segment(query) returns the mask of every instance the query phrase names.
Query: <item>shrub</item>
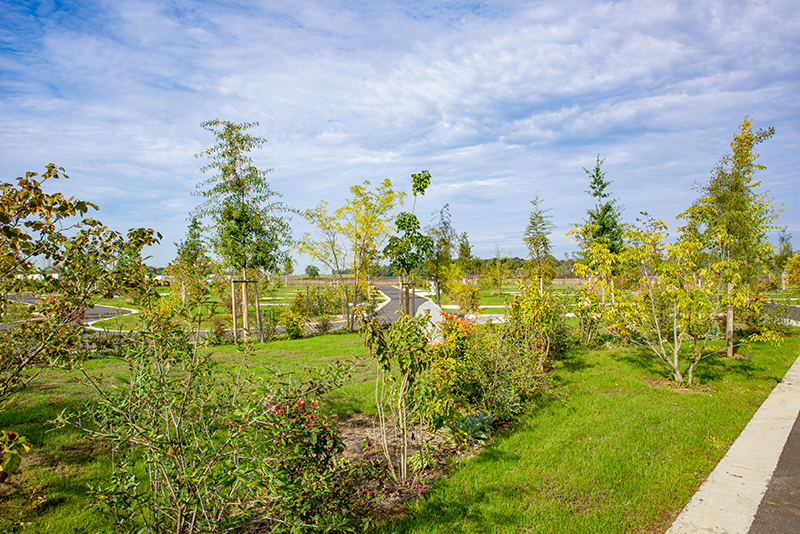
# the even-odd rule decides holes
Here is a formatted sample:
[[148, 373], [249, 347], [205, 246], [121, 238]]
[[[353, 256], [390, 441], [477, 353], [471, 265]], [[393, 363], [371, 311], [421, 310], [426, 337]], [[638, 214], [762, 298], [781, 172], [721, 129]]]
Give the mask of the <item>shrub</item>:
[[291, 311], [286, 311], [281, 316], [284, 324], [286, 336], [290, 339], [301, 339], [304, 334], [303, 325], [305, 318]]
[[101, 400], [85, 413], [62, 414], [58, 422], [75, 426], [111, 440], [111, 476], [91, 489], [120, 532], [155, 533], [226, 532], [248, 524], [260, 524], [271, 532], [294, 532], [307, 528], [325, 531], [351, 531], [363, 527], [365, 503], [352, 486], [364, 482], [357, 468], [338, 458], [343, 447], [334, 425], [321, 416], [317, 398], [345, 381], [351, 370], [342, 364], [323, 370], [304, 380], [274, 378], [250, 387], [241, 370], [228, 377], [218, 371], [211, 360], [200, 356], [186, 333], [176, 329], [151, 308], [143, 313], [144, 331], [125, 340], [123, 350], [130, 374], [118, 379], [121, 383], [108, 388], [102, 380], [84, 371], [84, 378], [98, 391]]
[[476, 313], [480, 311], [480, 302], [479, 287], [458, 281], [455, 281], [448, 285], [448, 295], [458, 306], [461, 313]]
[[442, 330], [442, 342], [431, 349], [427, 370], [415, 393], [415, 407], [420, 416], [434, 428], [449, 427], [452, 432], [463, 413], [484, 412], [502, 420], [511, 419], [521, 411], [525, 402], [548, 384], [545, 364], [548, 348], [557, 345], [540, 337], [533, 325], [525, 320], [525, 305], [518, 303], [516, 309], [511, 311], [507, 323], [479, 327], [451, 315], [446, 315]]

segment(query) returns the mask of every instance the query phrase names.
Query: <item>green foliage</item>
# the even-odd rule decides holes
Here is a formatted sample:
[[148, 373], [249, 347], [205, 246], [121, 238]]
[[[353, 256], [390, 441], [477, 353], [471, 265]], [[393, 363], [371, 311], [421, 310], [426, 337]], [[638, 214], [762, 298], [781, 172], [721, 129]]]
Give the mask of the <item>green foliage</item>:
[[[126, 236], [111, 230], [92, 218], [83, 218], [90, 208], [97, 209], [92, 203], [64, 197], [61, 193], [45, 193], [42, 186], [46, 181], [67, 178], [63, 169], [49, 163], [42, 176], [30, 171], [12, 183], [0, 183], [0, 315], [4, 323], [8, 311], [20, 322], [4, 324], [0, 332], [0, 407], [49, 368], [71, 365], [93, 355], [107, 343], [91, 334], [81, 322], [86, 308], [94, 304], [101, 295], [128, 291], [134, 279], [146, 275], [139, 255], [143, 247], [157, 243], [161, 236], [147, 229], [131, 229]], [[19, 451], [28, 449], [27, 439], [14, 432], [3, 431], [0, 480], [5, 481], [20, 465]], [[59, 277], [40, 277], [35, 266], [37, 262], [47, 262]]]
[[351, 468], [337, 458], [343, 448], [334, 425], [320, 416], [318, 397], [343, 383], [350, 373], [342, 364], [322, 371], [305, 381], [273, 375], [271, 380], [249, 383], [245, 373], [246, 345], [242, 357], [242, 366], [230, 377], [218, 371], [210, 359], [199, 354], [186, 333], [176, 329], [151, 296], [143, 301], [143, 331], [125, 341], [121, 349], [128, 368], [127, 375], [115, 377], [119, 385], [106, 386], [104, 378], [84, 371], [84, 379], [94, 387], [100, 398], [98, 405], [82, 413], [63, 413], [58, 422], [78, 427], [111, 441], [112, 463], [110, 479], [93, 487], [93, 492], [121, 532], [223, 532], [244, 524], [259, 523], [274, 532], [294, 532], [307, 527], [349, 531], [360, 527], [364, 514], [349, 485]]
[[[584, 170], [591, 180], [588, 193], [598, 201], [594, 208], [588, 210], [588, 218], [585, 222], [585, 226], [588, 231], [586, 237], [587, 241], [600, 244], [614, 255], [622, 249], [623, 241], [624, 225], [621, 221], [622, 214], [621, 210], [616, 204], [616, 200], [607, 200], [611, 195], [605, 190], [612, 182], [607, 180], [601, 166], [605, 160], [601, 160], [598, 155], [595, 167], [591, 171], [585, 168]], [[588, 251], [585, 247], [584, 254]]]
[[175, 259], [166, 267], [165, 271], [168, 276], [172, 295], [179, 295], [184, 305], [189, 300], [195, 300], [199, 297], [207, 277], [211, 271], [211, 261], [205, 253], [205, 246], [202, 235], [202, 228], [199, 220], [195, 216], [190, 223], [185, 240], [175, 244], [177, 254]]
[[795, 289], [800, 289], [800, 251], [798, 251], [787, 260], [785, 270], [788, 284]]
[[[284, 214], [291, 210], [275, 199], [279, 194], [272, 190], [266, 178], [271, 169], [266, 171], [259, 170], [253, 163], [249, 153], [254, 149], [261, 148], [266, 141], [245, 132], [259, 123], [244, 123], [240, 124], [214, 119], [200, 125], [213, 134], [217, 143], [195, 156], [209, 158], [210, 162], [201, 168], [202, 172], [217, 172], [212, 177], [199, 183], [195, 193], [207, 200], [195, 209], [195, 215], [212, 219], [212, 234], [211, 242], [214, 250], [222, 259], [224, 264], [241, 272], [242, 279], [246, 279], [248, 269], [261, 269], [271, 273], [279, 272], [288, 257], [287, 249], [291, 244], [291, 230]], [[241, 284], [241, 301], [243, 322], [249, 324], [247, 284]]]
[[766, 169], [763, 165], [755, 163], [759, 156], [755, 149], [756, 145], [774, 136], [774, 128], [752, 132], [753, 120], [745, 116], [738, 134], [734, 134], [730, 152], [723, 155], [712, 171], [712, 176], [707, 184], [696, 186], [701, 197], [679, 217], [686, 219], [687, 225], [681, 230], [702, 243], [704, 251], [710, 255], [710, 260], [726, 285], [725, 295], [722, 299], [727, 311], [726, 322], [726, 340], [728, 356], [733, 356], [733, 336], [734, 310], [758, 289], [758, 277], [770, 262], [773, 250], [768, 238], [769, 232], [777, 228], [773, 225], [779, 211], [767, 194], [755, 191], [761, 184], [753, 179], [756, 171]]
[[603, 315], [603, 310], [601, 302], [595, 287], [588, 283], [580, 287], [575, 295], [575, 314], [579, 323], [578, 341], [585, 346], [592, 346], [597, 337], [598, 332], [602, 323]]
[[480, 310], [480, 302], [479, 287], [471, 284], [465, 283], [460, 280], [454, 280], [448, 285], [447, 294], [452, 301], [458, 305], [459, 312], [464, 313], [478, 313]]
[[26, 453], [30, 452], [31, 448], [29, 441], [25, 437], [21, 436], [14, 432], [4, 431], [0, 431], [0, 483], [7, 482], [10, 477], [17, 471], [21, 464], [21, 453]]
[[441, 305], [441, 291], [447, 291], [447, 285], [451, 282], [453, 273], [452, 264], [452, 251], [456, 244], [457, 235], [451, 224], [451, 219], [449, 211], [449, 205], [446, 204], [440, 211], [434, 212], [434, 216], [438, 215], [437, 223], [427, 229], [428, 236], [432, 239], [432, 252], [423, 265], [423, 275], [436, 283], [436, 299], [437, 305]]
[[387, 245], [384, 250], [384, 255], [390, 258], [390, 265], [406, 276], [416, 271], [433, 251], [433, 239], [420, 233], [420, 225], [418, 219], [412, 214], [403, 211], [397, 216], [396, 225], [398, 236], [391, 236]]
[[441, 329], [441, 342], [432, 348], [427, 371], [417, 392], [415, 402], [419, 414], [432, 428], [450, 427], [455, 434], [453, 427], [463, 413], [485, 412], [501, 420], [510, 420], [520, 413], [526, 403], [542, 389], [548, 387], [545, 365], [548, 344], [537, 333], [522, 311], [518, 309], [508, 316], [507, 322], [489, 327], [478, 327], [453, 315], [447, 315]]
[[478, 412], [477, 413], [465, 415], [456, 419], [451, 426], [444, 429], [443, 433], [447, 439], [458, 444], [465, 445], [479, 441], [489, 440], [491, 438], [492, 426], [494, 422], [494, 417], [490, 414]]
[[304, 335], [304, 330], [303, 325], [306, 321], [306, 317], [303, 315], [295, 311], [286, 311], [280, 316], [283, 323], [287, 337], [292, 340], [301, 339]]
[[487, 262], [479, 279], [479, 282], [482, 288], [492, 288], [496, 289], [496, 294], [501, 296], [503, 286], [512, 274], [507, 258], [501, 258], [502, 250], [495, 244], [494, 248], [495, 258]]
[[793, 254], [793, 251], [791, 241], [792, 234], [786, 233], [786, 228], [784, 227], [779, 229], [778, 238], [778, 246], [773, 258], [774, 267], [779, 273], [783, 271], [786, 263]]
[[[409, 435], [409, 402], [412, 391], [418, 379], [427, 367], [428, 342], [426, 328], [430, 318], [427, 314], [414, 317], [402, 314], [399, 320], [393, 324], [384, 328], [376, 319], [366, 322], [363, 328], [366, 344], [372, 357], [377, 363], [377, 374], [375, 394], [381, 433], [381, 447], [393, 479], [403, 486], [408, 482]], [[401, 444], [400, 450], [396, 458], [392, 457], [387, 437], [390, 426], [394, 426], [398, 431]]]
[[551, 255], [552, 247], [549, 236], [555, 226], [552, 222], [552, 216], [547, 214], [552, 208], [545, 209], [541, 207], [542, 200], [537, 193], [531, 203], [533, 207], [529, 217], [529, 222], [525, 230], [523, 241], [528, 249], [530, 261], [527, 271], [531, 278], [537, 280], [541, 279], [545, 283], [549, 283], [555, 277], [555, 266]]
[[543, 292], [537, 283], [520, 285], [521, 296], [516, 296], [510, 307], [507, 319], [508, 323], [513, 325], [517, 323], [523, 326], [522, 331], [525, 336], [525, 343], [531, 344], [530, 353], [540, 354], [539, 371], [544, 371], [544, 362], [552, 354], [556, 356], [563, 356], [569, 347], [569, 338], [564, 320], [566, 310], [561, 297], [552, 291], [550, 285]]
[[317, 266], [313, 265], [308, 265], [305, 269], [305, 275], [311, 278], [318, 278], [320, 274], [319, 268]]
[[[580, 273], [593, 281], [588, 287], [589, 291], [605, 290], [610, 296], [610, 302], [603, 309], [605, 324], [610, 331], [624, 340], [647, 348], [670, 373], [675, 381], [692, 385], [695, 365], [721, 351], [711, 342], [719, 336], [717, 321], [723, 304], [718, 274], [726, 266], [718, 264], [708, 267], [704, 266], [703, 245], [692, 232], [684, 233], [675, 243], [667, 244], [664, 223], [647, 218], [641, 228], [632, 226], [627, 229], [626, 238], [629, 242], [617, 256], [626, 270], [629, 287], [620, 292], [607, 277], [595, 275], [589, 269]], [[606, 269], [611, 261], [607, 252], [599, 246], [592, 250], [596, 262], [605, 261]], [[773, 332], [763, 331], [750, 338], [779, 341]], [[748, 306], [760, 309], [759, 301], [751, 299]]]
[[[315, 229], [315, 237], [306, 232], [297, 245], [298, 250], [321, 262], [339, 277], [348, 331], [353, 329], [356, 312], [350, 308], [357, 295], [368, 293], [368, 281], [377, 264], [380, 249], [386, 241], [392, 219], [391, 211], [398, 204], [403, 204], [404, 193], [393, 191], [391, 181], [386, 179], [374, 191], [369, 189], [370, 181], [349, 188], [353, 197], [347, 200], [346, 204], [332, 213], [328, 213], [328, 202], [322, 201], [312, 210], [306, 210], [301, 214]], [[352, 291], [348, 290], [343, 274], [350, 269], [355, 273]]]
[[[398, 235], [390, 237], [388, 243], [382, 253], [390, 259], [390, 265], [407, 277], [418, 270], [423, 264], [426, 258], [432, 255], [434, 244], [432, 238], [420, 233], [420, 223], [413, 213], [401, 212], [394, 221]], [[418, 194], [424, 194], [431, 181], [431, 177], [429, 171], [423, 171], [418, 174], [412, 174], [412, 189], [414, 197], [414, 207]]]

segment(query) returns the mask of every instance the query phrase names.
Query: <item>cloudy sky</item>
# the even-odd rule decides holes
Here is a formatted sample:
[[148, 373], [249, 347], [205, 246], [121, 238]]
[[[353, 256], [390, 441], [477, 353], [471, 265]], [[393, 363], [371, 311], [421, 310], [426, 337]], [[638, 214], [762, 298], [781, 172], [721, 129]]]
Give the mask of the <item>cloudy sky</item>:
[[[64, 167], [72, 179], [59, 185], [63, 191], [100, 205], [99, 219], [113, 228], [152, 227], [164, 234], [164, 244], [150, 251], [152, 265], [164, 265], [174, 256], [174, 242], [184, 238], [188, 214], [200, 200], [190, 194], [203, 177], [196, 154], [211, 145], [214, 138], [199, 125], [210, 118], [261, 123], [250, 132], [269, 140], [253, 157], [259, 168], [275, 168], [269, 180], [288, 206], [305, 210], [325, 198], [333, 207], [343, 204], [351, 185], [390, 178], [398, 189], [410, 191], [410, 174], [428, 169], [433, 183], [415, 209], [425, 225], [431, 213], [449, 203], [455, 230], [468, 233], [477, 255], [490, 258], [495, 242], [507, 256], [525, 256], [522, 235], [537, 191], [557, 227], [552, 237], [557, 258], [577, 249], [565, 234], [592, 206], [584, 167], [592, 168], [598, 153], [628, 222], [644, 210], [676, 227], [675, 217], [697, 197], [692, 184], [705, 181], [746, 114], [754, 118], [756, 128], [776, 127], [776, 136], [759, 147], [762, 187], [784, 205], [778, 224], [786, 225], [800, 247], [800, 141], [800, 4], [796, 0], [659, 2], [644, 0], [609, 2], [435, 1], [255, 1], [78, 1], [0, 2], [0, 180], [7, 181], [51, 162]], [[308, 229], [296, 215], [292, 222], [295, 238]], [[298, 256], [298, 271], [310, 261]]]

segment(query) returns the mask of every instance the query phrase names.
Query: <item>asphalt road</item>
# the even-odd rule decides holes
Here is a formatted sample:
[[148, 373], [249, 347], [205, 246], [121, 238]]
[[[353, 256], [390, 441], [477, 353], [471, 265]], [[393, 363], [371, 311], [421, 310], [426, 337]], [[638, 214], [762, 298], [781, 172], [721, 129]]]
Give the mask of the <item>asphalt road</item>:
[[800, 532], [800, 416], [795, 421], [766, 492], [760, 504], [748, 534], [795, 534]]

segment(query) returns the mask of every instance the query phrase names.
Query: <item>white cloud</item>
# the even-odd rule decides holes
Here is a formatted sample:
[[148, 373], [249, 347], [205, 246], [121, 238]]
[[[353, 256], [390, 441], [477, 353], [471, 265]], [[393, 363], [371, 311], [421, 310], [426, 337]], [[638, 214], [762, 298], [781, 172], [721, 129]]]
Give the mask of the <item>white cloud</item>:
[[[74, 176], [66, 190], [101, 204], [104, 221], [126, 227], [149, 224], [162, 231], [168, 244], [181, 239], [201, 163], [192, 156], [214, 141], [198, 124], [210, 118], [262, 123], [254, 132], [270, 141], [254, 158], [259, 166], [276, 168], [271, 181], [289, 205], [306, 209], [322, 198], [340, 204], [352, 184], [389, 178], [406, 190], [409, 175], [427, 167], [433, 174], [433, 188], [417, 205], [423, 216], [449, 202], [455, 227], [470, 234], [480, 255], [490, 256], [495, 238], [507, 253], [523, 255], [521, 238], [533, 194], [538, 191], [552, 211], [559, 235], [553, 236], [558, 253], [572, 249], [563, 232], [583, 217], [590, 204], [582, 167], [590, 167], [599, 152], [629, 219], [641, 209], [669, 219], [692, 202], [692, 182], [705, 179], [744, 115], [754, 116], [757, 126], [776, 125], [778, 133], [763, 156], [765, 187], [779, 190], [781, 198], [797, 200], [797, 158], [800, 10], [793, 2], [564, 2], [557, 5], [486, 1], [468, 9], [453, 3], [243, 2], [224, 4], [174, 1], [167, 4], [134, 0], [127, 2], [76, 2], [62, 7], [42, 2], [34, 10], [2, 5], [0, 101], [2, 160], [6, 180], [54, 160]], [[791, 227], [800, 227], [800, 217], [790, 205], [780, 219]], [[162, 264], [170, 260], [171, 246], [161, 246], [153, 261]], [[296, 235], [305, 229], [295, 217]]]

